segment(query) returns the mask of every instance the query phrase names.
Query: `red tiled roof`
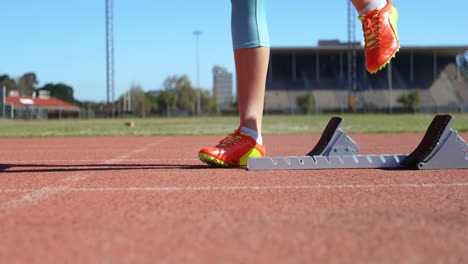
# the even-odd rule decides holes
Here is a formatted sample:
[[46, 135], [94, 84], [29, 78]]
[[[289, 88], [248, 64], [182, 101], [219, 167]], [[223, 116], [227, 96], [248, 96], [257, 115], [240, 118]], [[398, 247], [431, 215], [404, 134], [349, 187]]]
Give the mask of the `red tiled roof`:
[[78, 106], [72, 104], [51, 96], [50, 98], [46, 99], [41, 98], [37, 97], [36, 98], [30, 97], [12, 97], [6, 96], [5, 98], [5, 102], [8, 103], [13, 104], [14, 107], [31, 107], [56, 108], [78, 108]]

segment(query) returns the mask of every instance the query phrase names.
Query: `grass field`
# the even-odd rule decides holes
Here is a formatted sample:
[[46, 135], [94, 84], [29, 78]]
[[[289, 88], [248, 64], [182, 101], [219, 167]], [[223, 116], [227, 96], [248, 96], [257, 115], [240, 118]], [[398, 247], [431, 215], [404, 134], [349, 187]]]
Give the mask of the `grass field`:
[[[86, 119], [64, 120], [16, 120], [0, 119], [0, 137], [31, 137], [82, 136], [145, 136], [168, 135], [221, 135], [230, 133], [236, 129], [238, 124], [238, 117], [234, 116], [225, 117], [217, 116], [205, 116], [199, 117], [148, 118], [144, 119], [135, 118], [129, 119]], [[340, 116], [346, 120], [341, 128], [349, 133], [412, 133], [425, 132], [435, 114], [405, 114], [399, 115], [377, 114], [344, 114]], [[266, 115], [264, 119], [263, 134], [267, 135], [296, 134], [320, 134], [323, 130], [332, 115]], [[460, 132], [468, 132], [468, 114], [452, 114], [456, 118], [451, 127]], [[127, 121], [134, 121], [135, 127], [124, 126]]]

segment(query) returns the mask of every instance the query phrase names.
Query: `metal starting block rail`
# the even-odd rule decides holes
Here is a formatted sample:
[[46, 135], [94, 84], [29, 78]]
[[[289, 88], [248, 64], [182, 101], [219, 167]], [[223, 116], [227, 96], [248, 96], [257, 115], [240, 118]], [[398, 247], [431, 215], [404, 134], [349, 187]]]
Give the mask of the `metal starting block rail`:
[[437, 115], [431, 123], [423, 139], [416, 149], [411, 153], [406, 155], [402, 154], [392, 155], [359, 155], [359, 147], [345, 132], [340, 129], [343, 119], [334, 116], [329, 122], [316, 146], [305, 156], [270, 157], [254, 158], [249, 158], [247, 166], [248, 170], [299, 170], [322, 169], [464, 169], [468, 169], [468, 144], [458, 135], [457, 131], [452, 130], [449, 125], [453, 122], [453, 117], [449, 115]]

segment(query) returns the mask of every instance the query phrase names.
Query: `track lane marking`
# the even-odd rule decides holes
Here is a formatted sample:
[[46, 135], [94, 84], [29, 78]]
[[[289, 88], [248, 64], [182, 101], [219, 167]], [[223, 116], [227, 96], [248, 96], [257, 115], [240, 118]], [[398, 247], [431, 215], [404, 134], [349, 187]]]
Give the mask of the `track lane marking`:
[[[55, 187], [47, 186], [42, 188], [38, 190], [33, 190], [23, 191], [27, 193], [18, 198], [15, 198], [6, 202], [0, 204], [0, 217], [4, 216], [13, 210], [21, 208], [27, 206], [31, 204], [35, 204], [56, 194], [72, 189], [69, 185]], [[156, 142], [151, 143], [130, 152], [126, 154], [121, 155], [115, 158], [104, 161], [103, 165], [108, 164], [114, 164], [119, 161], [121, 157], [128, 157], [136, 153], [140, 153], [160, 144], [166, 142], [170, 138], [164, 138]], [[82, 173], [76, 173], [67, 176], [64, 178], [53, 183], [62, 182], [68, 178], [71, 182], [76, 182], [87, 178], [93, 174], [91, 173], [83, 175]], [[5, 189], [5, 191], [0, 191], [0, 193], [5, 192], [12, 192]], [[75, 178], [79, 176], [79, 179]]]
[[425, 184], [400, 184], [378, 185], [312, 185], [296, 186], [292, 185], [288, 186], [206, 186], [196, 187], [192, 186], [186, 187], [144, 187], [110, 188], [70, 188], [69, 191], [140, 191], [225, 191], [223, 190], [232, 191], [238, 191], [247, 190], [251, 191], [262, 190], [288, 190], [311, 189], [367, 189], [398, 188], [430, 188], [453, 187], [468, 187], [468, 183], [437, 184], [429, 183]]
[[0, 205], [0, 217], [4, 215], [14, 209], [20, 208], [26, 205], [35, 204], [39, 202], [52, 196], [57, 193], [62, 192], [68, 188], [68, 186], [62, 186], [58, 187], [45, 187], [38, 190], [35, 190], [24, 195], [18, 198], [13, 199]]
[[[103, 192], [124, 191], [139, 192], [137, 191], [146, 192], [165, 192], [188, 191], [240, 191], [247, 190], [251, 191], [264, 190], [289, 190], [312, 189], [374, 189], [397, 188], [445, 188], [468, 187], [468, 182], [466, 183], [451, 183], [447, 184], [441, 183], [405, 184], [387, 184], [365, 185], [358, 184], [354, 185], [300, 185], [296, 186], [292, 185], [282, 186], [202, 186], [198, 187], [194, 186], [180, 187], [129, 187], [115, 188], [111, 187], [107, 188], [74, 188], [66, 186], [57, 187], [59, 191], [88, 192]], [[38, 190], [30, 189], [0, 189], [0, 193], [7, 193], [37, 191], [43, 190], [48, 188], [43, 188]], [[49, 189], [54, 190], [57, 188], [50, 188]]]
[[168, 138], [165, 138], [160, 141], [149, 144], [125, 154], [119, 156], [115, 158], [104, 161], [103, 165], [104, 164], [114, 164], [126, 159], [135, 154], [141, 153], [151, 148], [167, 141], [168, 141]]
[[51, 162], [70, 162], [68, 163], [75, 162], [77, 163], [82, 162], [97, 162], [118, 161], [137, 161], [135, 162], [144, 161], [199, 161], [199, 159], [185, 159], [181, 158], [175, 159], [128, 159], [119, 158], [121, 159], [114, 158], [112, 159], [88, 160], [32, 160], [24, 160], [4, 161], [0, 161], [0, 163], [5, 164], [23, 163], [27, 163], [33, 165], [40, 165], [40, 163]]
[[1, 190], [0, 188], [0, 193], [11, 193], [26, 192], [32, 192], [36, 190], [37, 189], [5, 189]]

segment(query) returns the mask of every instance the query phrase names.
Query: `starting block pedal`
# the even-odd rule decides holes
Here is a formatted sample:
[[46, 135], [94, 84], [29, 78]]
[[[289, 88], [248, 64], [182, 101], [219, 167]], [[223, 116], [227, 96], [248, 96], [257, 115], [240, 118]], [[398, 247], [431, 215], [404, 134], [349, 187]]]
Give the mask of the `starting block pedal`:
[[347, 133], [341, 130], [340, 127], [343, 122], [343, 119], [339, 117], [332, 117], [329, 122], [322, 134], [320, 139], [316, 145], [307, 155], [308, 156], [353, 156], [359, 154], [360, 149], [358, 145], [347, 135]]
[[329, 122], [316, 146], [307, 155], [299, 157], [295, 156], [275, 157], [249, 158], [247, 166], [248, 170], [298, 170], [321, 169], [399, 169], [457, 169], [468, 168], [468, 145], [456, 132], [449, 127], [454, 118], [449, 115], [439, 115], [434, 118], [423, 139], [416, 149], [410, 154], [406, 155], [402, 154], [392, 155], [359, 155], [359, 147], [345, 132], [340, 129], [343, 119], [334, 116]]
[[431, 123], [424, 137], [418, 146], [402, 163], [402, 167], [410, 169], [461, 169], [468, 168], [468, 144], [459, 136], [457, 131], [451, 129], [450, 126], [454, 119], [451, 115], [437, 115]]

